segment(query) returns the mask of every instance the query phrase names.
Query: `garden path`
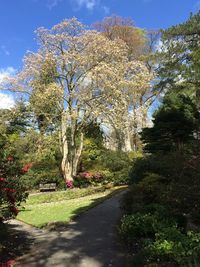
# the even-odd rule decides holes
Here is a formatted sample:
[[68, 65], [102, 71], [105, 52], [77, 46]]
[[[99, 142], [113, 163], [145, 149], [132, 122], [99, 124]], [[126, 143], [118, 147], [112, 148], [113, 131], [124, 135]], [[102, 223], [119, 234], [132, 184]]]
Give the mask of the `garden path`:
[[126, 257], [122, 247], [117, 237], [117, 232], [116, 225], [121, 215], [120, 206], [120, 200], [124, 192], [122, 192], [106, 200], [102, 203], [82, 214], [66, 226], [59, 228], [55, 231], [50, 231], [37, 229], [18, 221], [14, 220], [11, 221], [12, 226], [18, 230], [26, 231], [29, 236], [31, 235], [34, 243], [31, 249], [24, 255], [18, 258], [16, 266], [41, 267], [49, 267], [53, 266], [64, 267], [126, 267]]

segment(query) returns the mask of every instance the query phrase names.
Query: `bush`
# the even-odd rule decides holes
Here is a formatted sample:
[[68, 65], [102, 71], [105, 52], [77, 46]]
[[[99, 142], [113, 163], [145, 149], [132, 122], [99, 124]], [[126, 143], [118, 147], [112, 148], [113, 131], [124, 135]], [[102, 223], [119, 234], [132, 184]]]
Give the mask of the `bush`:
[[132, 185], [134, 186], [129, 187], [129, 189], [125, 195], [124, 193], [124, 196], [121, 202], [121, 206], [125, 214], [131, 214], [140, 211], [142, 206], [144, 206], [143, 196], [143, 192], [141, 187], [137, 185]]
[[165, 155], [152, 155], [136, 161], [131, 170], [130, 175], [131, 184], [138, 184], [142, 193], [144, 203], [153, 202], [159, 202], [163, 205], [166, 206], [172, 210], [174, 214], [189, 214], [192, 216], [200, 212], [200, 171], [199, 164], [200, 156], [198, 151], [194, 152], [187, 150], [186, 151], [169, 153]]
[[189, 232], [185, 234], [175, 227], [168, 228], [164, 228], [161, 232], [157, 233], [155, 241], [146, 246], [146, 250], [148, 251], [149, 256], [149, 260], [154, 261], [174, 261], [180, 264], [180, 266], [191, 266], [187, 263], [197, 260], [195, 261], [200, 260], [200, 234], [196, 234]]
[[21, 178], [20, 173], [21, 175], [20, 167], [19, 163], [11, 156], [6, 156], [6, 152], [0, 159], [0, 222], [16, 216], [18, 214], [19, 210], [18, 210], [21, 202], [25, 200], [27, 196], [27, 193], [25, 192], [25, 188], [21, 180]]
[[[160, 214], [156, 213], [152, 214], [148, 213], [137, 213], [133, 215], [126, 215], [122, 218], [120, 228], [120, 233], [122, 238], [129, 244], [137, 243], [141, 243], [143, 247], [133, 260], [133, 266], [142, 266], [146, 263], [150, 264], [151, 263], [169, 262], [172, 263], [180, 264], [180, 266], [190, 266], [189, 263], [200, 263], [200, 233], [196, 234], [191, 232], [185, 234], [183, 230], [179, 229], [174, 220], [172, 219], [167, 219], [160, 216]], [[157, 213], [158, 208], [159, 207], [154, 208]], [[190, 265], [193, 266], [200, 266], [198, 265]], [[162, 212], [164, 211], [162, 208]]]
[[183, 153], [176, 152], [172, 152], [164, 155], [159, 154], [157, 155], [152, 155], [146, 156], [143, 158], [136, 159], [133, 163], [130, 171], [129, 178], [130, 176], [130, 180], [131, 184], [140, 182], [148, 173], [154, 173], [166, 178], [169, 182], [173, 180], [176, 180], [179, 175], [184, 168], [185, 166], [186, 155]]
[[86, 187], [92, 185], [97, 185], [102, 183], [105, 178], [101, 173], [89, 172], [82, 172], [84, 173], [80, 173], [75, 177], [74, 182], [74, 186], [77, 187]]
[[123, 238], [124, 239], [129, 242], [133, 241], [136, 238], [149, 237], [153, 238], [158, 231], [161, 231], [162, 228], [168, 226], [175, 224], [172, 220], [168, 219], [161, 218], [159, 214], [153, 213], [155, 214], [145, 213], [141, 213], [137, 213], [132, 215], [126, 215], [122, 218], [120, 228], [120, 233]]
[[[27, 188], [29, 190], [36, 188], [38, 188], [39, 184], [42, 183], [48, 183], [53, 182], [51, 183], [56, 183], [58, 187], [63, 188], [64, 188], [64, 185], [62, 176], [58, 167], [55, 163], [56, 162], [46, 161], [42, 161], [40, 162], [35, 162], [29, 170], [23, 175], [22, 180], [24, 184]], [[25, 167], [27, 165], [26, 163]]]
[[[129, 172], [131, 163], [131, 159], [137, 155], [132, 155], [133, 153], [129, 155], [126, 153], [118, 151], [111, 151], [106, 149], [101, 145], [97, 143], [91, 138], [87, 138], [84, 142], [84, 149], [82, 154], [80, 168], [79, 168], [81, 173], [83, 172], [100, 173], [103, 177], [103, 183], [108, 183], [112, 182], [116, 185], [120, 185], [129, 183]], [[89, 184], [78, 177], [79, 184], [82, 186]]]

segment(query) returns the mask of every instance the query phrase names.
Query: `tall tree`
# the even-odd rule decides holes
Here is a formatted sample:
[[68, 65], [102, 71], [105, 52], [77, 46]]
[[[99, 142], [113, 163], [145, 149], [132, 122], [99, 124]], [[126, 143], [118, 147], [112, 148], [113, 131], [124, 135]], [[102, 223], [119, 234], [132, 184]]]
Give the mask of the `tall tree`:
[[[76, 174], [77, 168], [83, 145], [83, 130], [89, 118], [95, 119], [102, 110], [99, 106], [107, 105], [107, 109], [112, 104], [120, 93], [116, 88], [116, 83], [120, 83], [124, 76], [125, 67], [127, 60], [127, 52], [126, 48], [122, 42], [114, 40], [110, 40], [95, 31], [86, 30], [84, 26], [75, 19], [70, 19], [59, 23], [49, 30], [42, 28], [38, 29], [37, 34], [40, 47], [38, 53], [29, 53], [25, 58], [25, 62], [23, 70], [15, 77], [9, 79], [8, 89], [25, 92], [32, 96], [32, 100], [37, 94], [37, 100], [39, 105], [51, 101], [52, 105], [56, 107], [56, 115], [59, 114], [60, 128], [60, 144], [63, 157], [61, 165], [62, 170], [65, 180], [72, 180]], [[54, 80], [46, 82], [40, 75], [51, 66], [57, 70], [51, 74]], [[35, 86], [39, 82], [40, 87]]]
[[178, 25], [172, 27], [162, 32], [162, 36], [161, 41], [162, 45], [158, 54], [159, 64], [158, 72], [159, 80], [157, 88], [165, 90], [187, 91], [190, 95], [192, 97], [197, 101], [200, 107], [200, 39], [200, 10], [197, 14], [191, 15], [189, 19], [185, 22]]
[[138, 59], [142, 54], [143, 56], [145, 52], [147, 47], [147, 39], [146, 34], [144, 30], [135, 26], [133, 20], [130, 18], [125, 18], [118, 16], [109, 16], [111, 17], [106, 17], [101, 21], [94, 24], [94, 28], [103, 33], [108, 39], [113, 40], [118, 38], [124, 41], [128, 47], [128, 52], [129, 58], [134, 59]]
[[[121, 40], [126, 44], [128, 52], [127, 60], [128, 60], [126, 72], [124, 74], [124, 79], [127, 82], [123, 84], [119, 98], [112, 108], [115, 110], [116, 117], [112, 112], [104, 120], [112, 129], [112, 133], [110, 137], [113, 136], [116, 141], [113, 143], [116, 143], [115, 148], [119, 150], [130, 151], [138, 149], [139, 130], [147, 125], [147, 117], [148, 110], [154, 96], [150, 82], [153, 77], [153, 72], [146, 63], [146, 61], [141, 61], [145, 58], [143, 56], [149, 53], [148, 46], [150, 48], [146, 32], [142, 29], [136, 27], [130, 18], [124, 18], [116, 16], [105, 17], [101, 22], [94, 23], [94, 27], [110, 40]], [[128, 82], [135, 80], [134, 84]]]
[[144, 128], [142, 134], [142, 140], [145, 145], [145, 151], [152, 153], [163, 152], [165, 153], [174, 150], [182, 150], [185, 144], [188, 144], [191, 140], [195, 140], [195, 132], [199, 123], [199, 113], [196, 105], [191, 101], [190, 97], [180, 94], [167, 94], [164, 98], [162, 106], [154, 113], [154, 117], [153, 122], [154, 124], [152, 128]]

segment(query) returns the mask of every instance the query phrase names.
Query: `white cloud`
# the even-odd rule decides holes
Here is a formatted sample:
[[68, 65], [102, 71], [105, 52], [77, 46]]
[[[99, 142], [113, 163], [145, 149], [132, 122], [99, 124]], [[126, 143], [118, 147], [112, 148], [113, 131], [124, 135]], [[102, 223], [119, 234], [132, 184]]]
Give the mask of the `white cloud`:
[[77, 2], [78, 8], [79, 9], [83, 7], [87, 7], [86, 8], [91, 11], [97, 6], [98, 6], [99, 1], [97, 0], [75, 0], [76, 4]]
[[8, 109], [12, 108], [15, 104], [15, 102], [13, 98], [10, 94], [2, 93], [0, 91], [0, 109]]
[[[0, 92], [0, 108], [3, 109], [8, 109], [14, 106], [15, 102], [15, 101], [12, 95], [8, 93], [6, 93]], [[3, 85], [4, 80], [8, 77], [14, 75], [16, 73], [16, 69], [15, 69], [11, 66], [10, 66], [6, 68], [1, 68], [0, 71], [0, 88], [1, 90], [1, 85]]]
[[43, 4], [50, 10], [57, 6], [59, 3], [60, 2], [64, 1], [62, 0], [31, 0], [36, 3], [41, 2], [43, 3], [41, 4]]
[[14, 69], [14, 68], [10, 66], [6, 68], [1, 68], [0, 71], [0, 84], [4, 82], [2, 81], [6, 80], [4, 79], [10, 76], [15, 74], [16, 73], [16, 69]]
[[1, 45], [0, 49], [1, 47], [1, 52], [7, 56], [10, 56], [10, 52], [6, 47], [5, 45]]
[[104, 5], [103, 7], [102, 5], [103, 12], [104, 10], [105, 15], [108, 15], [110, 12], [110, 8], [109, 7]]
[[49, 9], [50, 10], [58, 5], [58, 3], [62, 1], [63, 0], [48, 0], [47, 2], [47, 6]]

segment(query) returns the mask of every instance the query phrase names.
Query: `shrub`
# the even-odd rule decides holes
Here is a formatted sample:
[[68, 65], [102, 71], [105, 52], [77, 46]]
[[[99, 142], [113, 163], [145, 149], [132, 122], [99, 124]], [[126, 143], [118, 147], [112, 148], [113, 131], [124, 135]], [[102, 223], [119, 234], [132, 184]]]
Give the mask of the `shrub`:
[[126, 215], [122, 218], [120, 228], [120, 233], [123, 238], [127, 241], [130, 242], [134, 240], [136, 238], [146, 237], [150, 238], [149, 237], [153, 238], [155, 234], [159, 231], [164, 227], [175, 224], [172, 220], [162, 220], [164, 219], [160, 217], [160, 214], [141, 213], [137, 213], [132, 215]]
[[96, 185], [100, 184], [104, 179], [105, 181], [105, 176], [98, 172], [87, 172], [89, 171], [81, 173], [80, 173], [75, 177], [74, 182], [74, 186], [77, 187], [86, 187], [90, 185]]
[[[40, 162], [35, 162], [29, 170], [25, 172], [25, 173], [22, 178], [22, 180], [25, 186], [30, 190], [38, 187], [40, 183], [48, 183], [52, 182], [57, 184], [58, 187], [63, 188], [65, 187], [62, 176], [58, 167], [56, 163], [55, 165], [55, 162], [47, 161], [42, 161]], [[25, 164], [25, 168], [29, 164]]]
[[143, 198], [145, 203], [151, 203], [157, 201], [159, 201], [160, 197], [160, 196], [165, 189], [168, 182], [166, 178], [158, 174], [154, 173], [146, 173], [146, 174], [143, 179], [137, 184], [141, 187], [143, 194]]
[[135, 160], [132, 165], [129, 176], [131, 184], [140, 182], [148, 173], [154, 173], [166, 178], [169, 182], [173, 180], [176, 180], [177, 178], [184, 168], [185, 164], [185, 158], [186, 156], [182, 153], [177, 152], [173, 152], [163, 155], [159, 154], [146, 156], [144, 158], [140, 158]]
[[18, 209], [20, 205], [20, 203], [26, 199], [27, 195], [27, 193], [25, 193], [25, 188], [20, 178], [20, 167], [18, 163], [14, 158], [10, 156], [6, 157], [6, 153], [0, 160], [0, 214], [0, 221], [3, 221], [16, 216], [18, 213]]
[[200, 234], [196, 234], [189, 232], [186, 234], [182, 233], [178, 228], [174, 227], [165, 228], [160, 232], [156, 234], [155, 241], [146, 246], [149, 254], [149, 260], [154, 261], [164, 261], [168, 260], [175, 261], [181, 265], [179, 266], [189, 266], [188, 263], [194, 260], [200, 260]]
[[89, 172], [100, 173], [104, 178], [104, 183], [108, 182], [112, 182], [116, 185], [127, 184], [129, 181], [129, 177], [128, 175], [131, 163], [131, 159], [137, 155], [133, 154], [128, 155], [127, 153], [116, 151], [111, 151], [106, 149], [94, 142], [94, 140], [89, 138], [84, 141], [84, 149], [82, 154], [82, 158], [80, 166], [80, 172], [89, 171]]

